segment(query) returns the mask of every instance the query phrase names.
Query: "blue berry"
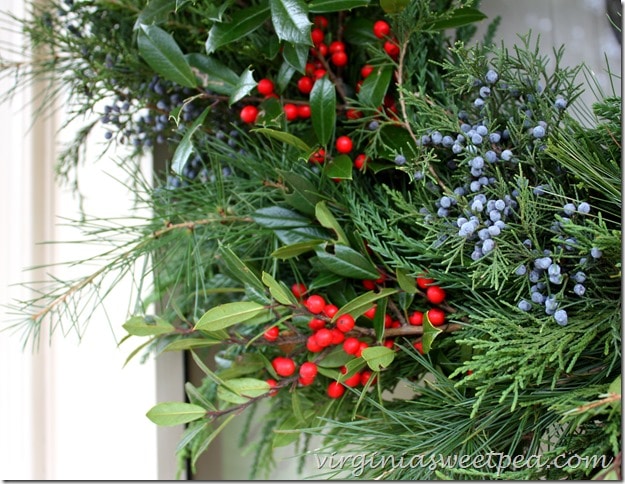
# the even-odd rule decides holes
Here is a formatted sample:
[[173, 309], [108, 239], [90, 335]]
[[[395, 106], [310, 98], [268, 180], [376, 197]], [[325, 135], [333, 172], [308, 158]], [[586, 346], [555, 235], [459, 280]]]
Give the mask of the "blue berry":
[[483, 107], [485, 103], [483, 99], [481, 98], [476, 98], [473, 103], [476, 108], [479, 108]]
[[568, 203], [564, 205], [563, 210], [566, 215], [570, 216], [574, 214], [576, 210], [576, 206], [572, 203]]
[[527, 312], [531, 310], [531, 304], [527, 301], [523, 299], [519, 301], [518, 305], [517, 305], [519, 309], [525, 312]]
[[481, 156], [477, 156], [470, 161], [470, 166], [477, 169], [482, 169], [484, 166], [484, 160]]
[[475, 192], [479, 191], [481, 187], [481, 183], [478, 181], [472, 181], [470, 184], [470, 188], [471, 192]]
[[555, 100], [554, 105], [555, 107], [560, 110], [564, 110], [567, 106], [568, 103], [567, 100], [562, 97], [559, 97]]
[[490, 88], [486, 86], [480, 87], [479, 94], [481, 98], [486, 98], [490, 96], [491, 92]]
[[403, 155], [399, 154], [395, 157], [394, 161], [396, 165], [402, 165], [406, 163], [406, 159]]
[[534, 263], [535, 268], [538, 269], [544, 270], [549, 268], [550, 267], [552, 263], [552, 259], [549, 257], [543, 257], [535, 260]]
[[453, 190], [455, 195], [460, 196], [464, 196], [466, 193], [466, 189], [463, 187], [457, 187]]
[[594, 259], [598, 259], [602, 257], [603, 253], [599, 248], [595, 247], [594, 246], [591, 250], [590, 254]]
[[501, 134], [497, 132], [494, 132], [489, 135], [489, 141], [492, 143], [499, 143], [501, 139]]
[[491, 69], [489, 70], [488, 70], [485, 76], [485, 79], [487, 83], [491, 84], [495, 84], [499, 78], [498, 74], [495, 70]]
[[492, 222], [496, 222], [500, 220], [501, 220], [501, 212], [500, 212], [497, 210], [492, 210], [489, 214], [489, 218]]
[[449, 210], [445, 208], [441, 207], [437, 210], [437, 216], [441, 218], [444, 218], [448, 216], [449, 214]]
[[536, 138], [540, 139], [544, 137], [546, 133], [545, 128], [539, 125], [539, 126], [534, 127], [532, 131], [532, 135]]
[[483, 241], [489, 239], [491, 237], [489, 232], [487, 228], [483, 228], [478, 231], [478, 238]]
[[486, 254], [490, 252], [494, 249], [495, 245], [495, 241], [491, 239], [487, 239], [483, 241], [482, 250], [484, 254]]
[[577, 208], [578, 212], [584, 214], [588, 214], [590, 211], [590, 205], [586, 202], [581, 202]]
[[578, 283], [582, 283], [585, 282], [586, 278], [586, 274], [584, 272], [580, 271], [577, 271], [572, 277], [574, 281]]
[[447, 148], [448, 148], [452, 147], [454, 143], [454, 139], [451, 136], [447, 135], [442, 138], [442, 145]]
[[414, 180], [417, 181], [418, 181], [424, 178], [424, 173], [421, 171], [416, 171], [413, 176]]
[[475, 131], [482, 136], [486, 136], [488, 133], [488, 129], [487, 127], [483, 125], [479, 125], [476, 129]]
[[499, 199], [495, 201], [495, 208], [500, 211], [502, 211], [505, 209], [506, 205], [504, 201], [504, 200]]
[[437, 131], [434, 131], [431, 136], [431, 140], [433, 144], [437, 145], [442, 143], [443, 137], [441, 133]]
[[484, 159], [489, 163], [494, 163], [497, 161], [497, 157], [496, 153], [492, 150], [489, 150], [484, 153]]
[[482, 258], [483, 257], [483, 253], [480, 247], [476, 247], [472, 253], [471, 254], [471, 259], [475, 261], [476, 261]]
[[443, 196], [442, 198], [441, 196], [440, 203], [441, 207], [446, 208], [450, 208], [452, 204], [452, 200], [451, 198], [447, 196]]
[[478, 199], [476, 199], [472, 202], [471, 209], [474, 212], [482, 212], [484, 208], [482, 201]]
[[558, 303], [555, 298], [555, 296], [550, 296], [546, 298], [545, 303], [545, 312], [550, 315], [554, 313], [557, 309], [559, 304]]
[[104, 134], [104, 138], [107, 140], [108, 140], [112, 139], [113, 135], [114, 134], [110, 131], [106, 131]]
[[554, 318], [558, 324], [562, 326], [566, 326], [568, 322], [568, 316], [566, 311], [562, 309], [555, 311]]
[[584, 295], [586, 290], [585, 286], [583, 284], [577, 283], [579, 284], [575, 284], [575, 285], [573, 288], [574, 293], [580, 297]]
[[534, 269], [533, 268], [530, 272], [529, 277], [530, 282], [535, 283], [536, 283], [540, 280], [541, 274], [541, 272]]
[[452, 147], [452, 152], [455, 154], [460, 154], [463, 150], [463, 149], [462, 145], [458, 143], [454, 143]]
[[367, 127], [368, 130], [373, 131], [377, 130], [379, 127], [380, 126], [378, 121], [374, 120], [370, 122]]
[[489, 234], [493, 237], [499, 236], [501, 232], [501, 228], [500, 227], [496, 225], [491, 225], [493, 226], [488, 227]]
[[464, 223], [463, 223], [459, 230], [458, 235], [465, 237], [468, 237], [474, 233], [476, 228], [473, 222], [466, 222]]
[[548, 274], [551, 276], [561, 275], [561, 268], [558, 264], [554, 263], [548, 267]]
[[475, 145], [480, 145], [483, 141], [483, 137], [478, 133], [476, 133], [471, 136], [471, 142]]
[[515, 274], [519, 276], [522, 276], [526, 274], [527, 272], [527, 268], [524, 264], [520, 265], [515, 269]]
[[511, 150], [507, 149], [501, 152], [501, 158], [505, 161], [510, 161], [512, 158], [513, 154]]

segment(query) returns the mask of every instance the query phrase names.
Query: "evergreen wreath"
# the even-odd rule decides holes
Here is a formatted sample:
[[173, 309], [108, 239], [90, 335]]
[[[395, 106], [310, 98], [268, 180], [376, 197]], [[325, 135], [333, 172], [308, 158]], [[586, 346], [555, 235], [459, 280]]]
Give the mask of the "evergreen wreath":
[[[40, 297], [15, 306], [27, 341], [36, 342], [43, 328], [70, 323], [81, 334], [97, 293], [126, 273], [134, 275], [139, 290], [134, 312], [124, 324], [129, 339], [143, 341], [128, 357], [188, 350], [206, 376], [200, 386], [186, 385], [188, 402], [160, 402], [146, 414], [156, 425], [187, 425], [178, 453], [193, 464], [236, 415], [263, 429], [255, 443], [255, 476], [270, 464], [273, 448], [297, 442], [304, 459], [312, 436], [321, 436], [322, 447], [313, 450], [324, 462], [353, 451], [338, 469], [321, 471], [319, 476], [376, 479], [550, 479], [621, 478], [621, 99], [597, 90], [592, 110], [577, 103], [586, 69], [560, 66], [563, 49], [554, 50], [552, 66], [531, 33], [512, 49], [492, 43], [499, 19], [493, 20], [483, 40], [469, 44], [483, 15], [476, 0], [420, 0], [258, 0], [221, 3], [201, 0], [53, 0], [33, 6], [30, 18], [17, 20], [40, 55], [17, 71], [20, 86], [42, 76], [52, 81], [42, 103], [69, 91], [73, 118], [93, 117], [58, 161], [58, 175], [76, 184], [85, 142], [93, 127], [103, 123], [110, 146], [129, 145], [135, 150], [122, 161], [135, 188], [138, 205], [149, 207], [152, 217], [124, 227], [85, 217], [78, 225], [95, 239], [111, 242], [97, 271], [76, 281], [57, 281], [39, 290]], [[152, 181], [141, 178], [139, 156], [156, 148], [166, 153], [167, 165]], [[413, 391], [410, 397], [392, 398], [400, 383]], [[261, 400], [270, 407], [266, 415], [253, 412]], [[14, 65], [3, 65], [4, 74], [17, 72]]]

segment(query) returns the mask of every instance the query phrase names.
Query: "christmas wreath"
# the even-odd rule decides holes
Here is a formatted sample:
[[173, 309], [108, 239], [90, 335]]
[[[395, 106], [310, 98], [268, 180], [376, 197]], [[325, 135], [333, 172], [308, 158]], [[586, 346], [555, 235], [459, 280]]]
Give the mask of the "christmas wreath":
[[[78, 316], [93, 300], [84, 296], [111, 274], [133, 273], [141, 290], [125, 328], [129, 339], [142, 344], [130, 354], [188, 351], [206, 376], [200, 385], [186, 384], [187, 402], [160, 402], [146, 414], [156, 425], [187, 425], [178, 452], [193, 465], [233, 418], [247, 419], [246, 428], [261, 427], [254, 443], [256, 474], [268, 465], [274, 448], [297, 442], [302, 457], [314, 451], [321, 464], [319, 476], [397, 479], [578, 479], [619, 475], [621, 451], [621, 99], [599, 91], [591, 108], [577, 102], [586, 68], [561, 66], [562, 48], [547, 56], [530, 33], [511, 48], [493, 43], [498, 19], [492, 20], [483, 38], [475, 39], [476, 23], [485, 20], [476, 0], [258, 0], [220, 3], [207, 0], [51, 0], [20, 22], [40, 55], [20, 79], [50, 75], [52, 88], [71, 93], [73, 116], [95, 115], [60, 158], [59, 174], [71, 179], [79, 170], [83, 146], [94, 126], [105, 126], [109, 146], [128, 145], [132, 151], [121, 160], [136, 187], [137, 203], [150, 208], [151, 218], [123, 226], [81, 223], [111, 244], [98, 271], [72, 283], [62, 282], [17, 308], [28, 317], [26, 336], [36, 340], [45, 321]], [[157, 149], [166, 163], [152, 180], [142, 179], [138, 158]], [[253, 412], [263, 401], [264, 413]]]

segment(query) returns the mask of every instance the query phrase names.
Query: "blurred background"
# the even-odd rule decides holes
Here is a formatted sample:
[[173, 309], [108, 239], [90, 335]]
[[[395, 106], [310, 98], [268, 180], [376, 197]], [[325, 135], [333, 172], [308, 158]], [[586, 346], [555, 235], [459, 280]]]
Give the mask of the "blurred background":
[[[157, 361], [134, 361], [123, 367], [133, 345], [116, 347], [124, 332], [121, 327], [128, 314], [130, 287], [122, 284], [111, 295], [105, 310], [97, 312], [84, 336], [75, 334], [69, 327], [59, 329], [51, 340], [43, 333], [39, 349], [23, 348], [19, 335], [0, 331], [0, 478], [14, 480], [145, 480], [174, 478], [176, 466], [174, 454], [181, 428], [157, 429], [144, 415], [157, 401], [184, 400], [183, 385], [188, 371], [181, 355], [169, 354]], [[84, 267], [23, 270], [30, 267], [87, 257], [102, 248], [77, 244], [43, 244], [48, 241], [76, 240], [80, 235], [62, 223], [78, 215], [78, 200], [67, 187], [60, 187], [54, 180], [53, 165], [59, 148], [70, 136], [57, 133], [63, 121], [63, 109], [45, 117], [35, 117], [35, 107], [30, 102], [38, 89], [36, 85], [19, 93], [10, 103], [1, 103], [0, 132], [3, 173], [0, 177], [0, 219], [3, 223], [0, 244], [0, 301], [3, 326], [17, 319], [5, 306], [13, 300], [28, 299], [33, 295], [16, 283], [44, 279], [47, 272], [64, 279], [93, 269]], [[610, 79], [607, 68], [620, 76], [622, 59], [621, 36], [609, 23], [607, 14], [621, 9], [619, 0], [483, 0], [481, 8], [491, 19], [501, 14], [498, 36], [509, 47], [530, 30], [539, 35], [544, 52], [564, 44], [566, 65], [587, 64], [594, 80], [604, 91], [621, 93], [621, 79]], [[80, 169], [85, 212], [105, 218], [131, 213], [132, 195], [116, 179], [114, 165], [105, 159]], [[216, 443], [198, 468], [196, 479], [248, 479], [246, 458], [237, 447], [238, 431], [234, 424]], [[285, 447], [278, 457], [283, 459], [273, 479], [296, 479], [297, 459], [292, 458], [294, 449]], [[22, 38], [0, 21], [0, 56], [11, 59], [6, 45], [20, 45]], [[21, 17], [25, 10], [24, 0], [0, 0], [0, 10]], [[6, 93], [12, 84], [11, 79], [1, 78], [0, 93]], [[315, 472], [314, 457], [310, 457], [304, 476]], [[93, 140], [94, 157], [98, 152], [104, 136]], [[594, 100], [591, 90], [582, 99], [588, 104]], [[145, 169], [149, 174], [152, 160], [146, 158]], [[120, 154], [109, 153], [113, 160]]]

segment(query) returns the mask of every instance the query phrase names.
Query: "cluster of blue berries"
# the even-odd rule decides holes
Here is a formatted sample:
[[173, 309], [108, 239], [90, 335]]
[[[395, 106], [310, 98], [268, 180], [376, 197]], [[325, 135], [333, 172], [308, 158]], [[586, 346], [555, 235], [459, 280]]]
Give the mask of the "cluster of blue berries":
[[[602, 252], [599, 248], [593, 247], [590, 252], [573, 264], [571, 257], [557, 257], [559, 255], [574, 251], [578, 245], [578, 241], [572, 237], [567, 239], [553, 251], [546, 249], [535, 257], [529, 265], [521, 264], [515, 270], [516, 275], [528, 278], [530, 285], [530, 299], [521, 299], [518, 303], [518, 309], [528, 312], [535, 308], [542, 308], [545, 314], [553, 316], [555, 321], [560, 325], [564, 326], [568, 324], [568, 313], [563, 307], [564, 299], [568, 296], [581, 298], [586, 294], [586, 285], [587, 275], [584, 269], [588, 270], [590, 261], [601, 258]], [[562, 213], [568, 217], [562, 217], [565, 221], [570, 216], [582, 217], [590, 213], [591, 207], [587, 202], [582, 202], [577, 205], [567, 202], [562, 208]], [[532, 242], [527, 238], [523, 243], [528, 249], [532, 249]]]

